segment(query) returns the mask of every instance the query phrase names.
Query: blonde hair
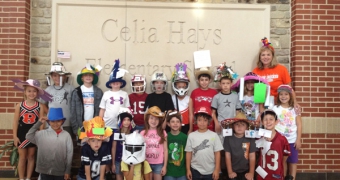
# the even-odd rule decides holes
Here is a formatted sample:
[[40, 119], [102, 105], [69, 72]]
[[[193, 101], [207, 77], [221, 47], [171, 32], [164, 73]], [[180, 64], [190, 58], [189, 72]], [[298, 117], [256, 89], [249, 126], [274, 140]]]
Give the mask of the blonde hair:
[[35, 89], [36, 89], [37, 93], [37, 97], [35, 99], [37, 102], [39, 90], [36, 88], [32, 86], [28, 86], [26, 85], [22, 87], [24, 88], [24, 89], [23, 93], [24, 91], [23, 95], [23, 99], [26, 100], [27, 100], [27, 97], [25, 93], [27, 88], [27, 87], [31, 87]]
[[[162, 131], [164, 131], [162, 127], [163, 122], [163, 118], [154, 116], [155, 117], [159, 119], [159, 122], [156, 128], [157, 134], [157, 135], [161, 137], [160, 138], [159, 144], [163, 144], [165, 141], [164, 132]], [[144, 122], [145, 126], [144, 129], [145, 129], [144, 136], [146, 136], [150, 128], [150, 126], [148, 122], [149, 118], [150, 118], [151, 114], [146, 114]]]
[[260, 48], [258, 56], [257, 67], [262, 70], [264, 69], [264, 65], [263, 64], [261, 61], [261, 55], [264, 51], [268, 51], [272, 53], [272, 61], [270, 63], [269, 68], [274, 68], [278, 63], [277, 59], [276, 59], [274, 50], [273, 50], [270, 48], [266, 46], [264, 46]]

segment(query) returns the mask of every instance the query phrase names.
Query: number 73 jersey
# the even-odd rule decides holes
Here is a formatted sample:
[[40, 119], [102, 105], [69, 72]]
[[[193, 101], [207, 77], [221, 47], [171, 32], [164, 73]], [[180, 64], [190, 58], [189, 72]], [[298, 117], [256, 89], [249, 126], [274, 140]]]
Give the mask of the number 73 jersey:
[[85, 166], [90, 166], [90, 170], [91, 178], [94, 179], [99, 176], [100, 176], [100, 166], [102, 165], [106, 165], [110, 163], [111, 163], [111, 156], [107, 143], [103, 142], [101, 147], [99, 148], [98, 152], [94, 152], [91, 148], [90, 145], [86, 144], [82, 147], [81, 151], [81, 166], [79, 170], [78, 174], [81, 178], [86, 179], [85, 170]]
[[[272, 142], [270, 149], [268, 150], [266, 154], [262, 154], [262, 147], [260, 150], [261, 155], [260, 156], [259, 163], [258, 165], [260, 166], [268, 173], [264, 180], [283, 180], [284, 178], [283, 155], [284, 156], [289, 156], [290, 154], [290, 147], [286, 137], [282, 136], [280, 133], [276, 132], [276, 134], [272, 140], [271, 142]], [[262, 180], [263, 178], [262, 177], [258, 175], [257, 180]]]

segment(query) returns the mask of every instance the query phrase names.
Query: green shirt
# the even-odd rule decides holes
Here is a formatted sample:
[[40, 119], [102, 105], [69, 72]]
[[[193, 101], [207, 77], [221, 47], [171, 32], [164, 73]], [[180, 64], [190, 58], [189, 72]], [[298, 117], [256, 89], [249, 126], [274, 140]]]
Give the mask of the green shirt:
[[170, 131], [168, 134], [167, 140], [168, 144], [168, 158], [167, 171], [166, 176], [177, 177], [185, 176], [186, 174], [185, 160], [186, 158], [185, 156], [186, 152], [184, 151], [186, 144], [187, 139], [187, 135], [181, 132], [177, 135], [172, 135]]

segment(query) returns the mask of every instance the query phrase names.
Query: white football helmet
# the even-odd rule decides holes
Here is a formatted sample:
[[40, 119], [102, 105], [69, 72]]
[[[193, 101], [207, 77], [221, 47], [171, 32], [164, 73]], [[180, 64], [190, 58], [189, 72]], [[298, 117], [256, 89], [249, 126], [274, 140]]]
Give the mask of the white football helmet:
[[[133, 93], [138, 93], [145, 92], [146, 88], [146, 82], [145, 77], [146, 76], [137, 74], [135, 75], [131, 78], [131, 89]], [[141, 82], [144, 84], [141, 86], [134, 86], [133, 83], [135, 82]]]
[[156, 90], [156, 88], [154, 84], [155, 81], [163, 81], [165, 83], [163, 87], [162, 86], [163, 91], [166, 91], [167, 83], [167, 79], [166, 75], [162, 72], [155, 72], [151, 77], [151, 87], [153, 92], [157, 91]]
[[132, 134], [126, 135], [126, 138], [124, 143], [123, 144], [123, 148], [122, 161], [129, 165], [135, 165], [143, 162], [144, 160], [145, 162], [146, 146], [143, 136], [138, 133], [136, 132], [138, 131], [134, 131]]

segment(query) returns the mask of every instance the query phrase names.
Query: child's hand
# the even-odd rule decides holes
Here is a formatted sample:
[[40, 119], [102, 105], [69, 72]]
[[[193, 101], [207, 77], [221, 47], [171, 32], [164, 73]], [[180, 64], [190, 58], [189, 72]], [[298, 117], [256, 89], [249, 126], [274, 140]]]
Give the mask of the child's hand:
[[294, 147], [297, 149], [295, 150], [299, 150], [301, 147], [301, 140], [296, 140], [296, 141], [294, 145]]
[[14, 140], [14, 146], [18, 147], [19, 143], [20, 145], [21, 143], [18, 137], [15, 137]]
[[163, 166], [161, 171], [161, 175], [164, 176], [166, 175], [166, 172], [167, 170], [165, 166]]
[[190, 170], [188, 170], [186, 174], [188, 180], [192, 180], [192, 175]]
[[39, 120], [43, 125], [46, 121], [47, 120], [49, 119], [46, 117], [41, 117]]
[[65, 174], [64, 176], [64, 180], [70, 180], [71, 179], [69, 174]]
[[219, 170], [215, 169], [212, 175], [213, 180], [218, 180], [219, 178]]
[[252, 173], [246, 173], [245, 176], [246, 179], [249, 180], [253, 180], [254, 176], [254, 174]]
[[235, 172], [230, 172], [232, 173], [228, 173], [229, 178], [232, 179], [238, 176], [237, 175]]

